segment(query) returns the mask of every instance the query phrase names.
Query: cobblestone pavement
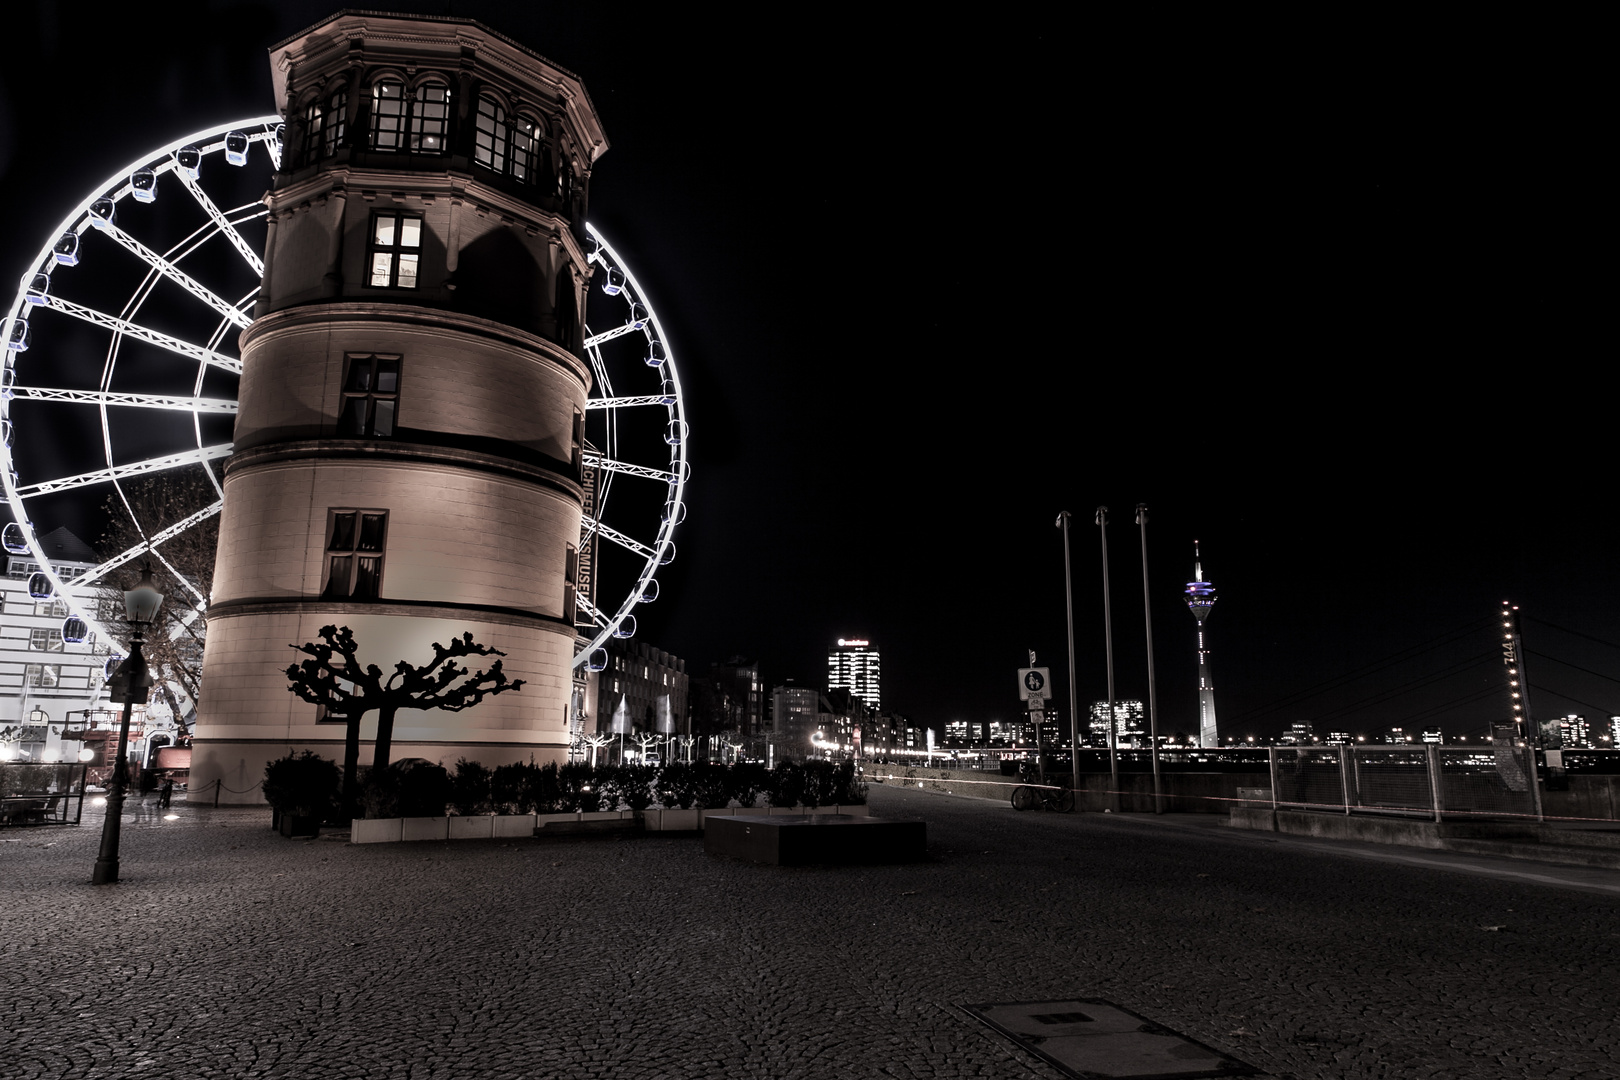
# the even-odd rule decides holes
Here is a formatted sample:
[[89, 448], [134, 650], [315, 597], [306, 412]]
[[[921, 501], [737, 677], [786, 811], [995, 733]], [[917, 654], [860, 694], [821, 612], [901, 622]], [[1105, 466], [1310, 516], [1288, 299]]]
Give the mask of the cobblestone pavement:
[[354, 846], [334, 840], [287, 841], [268, 831], [268, 811], [179, 810], [180, 821], [125, 825], [123, 883], [97, 889], [87, 884], [100, 828], [0, 830], [0, 1077], [804, 1078], [1057, 1076], [957, 1011], [962, 1003], [1102, 996], [1283, 1077], [1613, 1077], [1620, 1074], [1618, 895], [1343, 855], [1254, 835], [1089, 815], [1017, 814], [999, 803], [874, 788], [875, 812], [928, 819], [932, 861], [898, 867], [777, 869], [708, 859], [691, 837]]

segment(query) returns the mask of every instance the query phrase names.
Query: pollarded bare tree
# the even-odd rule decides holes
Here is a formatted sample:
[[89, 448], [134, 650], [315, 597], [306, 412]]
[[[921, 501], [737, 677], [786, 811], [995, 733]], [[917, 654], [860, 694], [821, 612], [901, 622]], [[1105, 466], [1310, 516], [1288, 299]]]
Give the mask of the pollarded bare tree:
[[376, 709], [379, 713], [373, 768], [382, 769], [389, 764], [395, 715], [399, 709], [462, 711], [493, 695], [522, 688], [524, 680], [507, 680], [498, 658], [487, 669], [473, 672], [455, 661], [466, 656], [505, 656], [501, 651], [475, 642], [470, 631], [446, 646], [433, 642], [434, 658], [420, 667], [401, 659], [388, 677], [376, 664], [361, 666], [357, 657], [358, 646], [351, 628], [328, 625], [319, 630], [321, 641], [289, 646], [311, 657], [288, 667], [289, 691], [346, 719], [344, 800], [351, 805], [356, 793], [360, 720], [366, 712]]
[[[167, 599], [142, 649], [152, 669], [175, 681], [195, 703], [200, 698], [203, 645], [206, 631], [205, 619], [197, 612], [197, 595], [210, 596], [218, 537], [218, 515], [200, 521], [153, 546], [160, 558], [149, 559], [154, 582]], [[100, 539], [100, 552], [108, 558], [149, 543], [172, 526], [207, 510], [220, 496], [200, 465], [121, 482], [123, 499], [115, 492], [104, 504], [108, 523]], [[110, 630], [123, 627], [123, 595], [116, 579], [126, 570], [111, 573], [98, 592], [100, 617]], [[137, 574], [143, 560], [137, 557], [126, 569]], [[192, 588], [176, 579], [177, 572]]]

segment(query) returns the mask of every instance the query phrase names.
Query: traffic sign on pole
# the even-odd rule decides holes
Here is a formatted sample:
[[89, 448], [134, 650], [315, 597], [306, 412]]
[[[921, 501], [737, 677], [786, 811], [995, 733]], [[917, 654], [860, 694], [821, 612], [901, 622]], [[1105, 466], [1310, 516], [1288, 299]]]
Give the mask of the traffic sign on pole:
[[1047, 693], [1046, 689], [1050, 684], [1050, 669], [1045, 667], [1031, 667], [1019, 669], [1020, 699], [1027, 701], [1033, 696], [1046, 697]]

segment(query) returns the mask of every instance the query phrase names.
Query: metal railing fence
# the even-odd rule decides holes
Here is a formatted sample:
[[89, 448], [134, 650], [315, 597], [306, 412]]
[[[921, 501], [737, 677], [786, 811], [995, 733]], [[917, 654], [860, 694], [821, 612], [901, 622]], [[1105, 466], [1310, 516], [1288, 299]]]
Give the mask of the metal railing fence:
[[1437, 822], [1447, 817], [1482, 816], [1541, 817], [1537, 786], [1531, 781], [1533, 762], [1529, 748], [1510, 745], [1463, 748], [1432, 744], [1421, 746], [1366, 747], [1356, 746], [1272, 748], [1268, 750], [1273, 808], [1283, 808], [1432, 817]]

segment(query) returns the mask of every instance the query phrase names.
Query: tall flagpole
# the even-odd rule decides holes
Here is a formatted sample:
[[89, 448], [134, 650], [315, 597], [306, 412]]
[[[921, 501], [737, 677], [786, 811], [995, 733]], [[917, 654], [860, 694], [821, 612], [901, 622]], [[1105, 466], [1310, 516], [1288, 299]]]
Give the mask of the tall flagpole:
[[1118, 754], [1118, 730], [1115, 712], [1115, 693], [1108, 555], [1106, 532], [1108, 508], [1103, 505], [1096, 510], [1096, 522], [1100, 529], [1102, 557], [1105, 628], [1105, 642], [1107, 666], [1107, 710], [1106, 714], [1111, 775], [1109, 805], [1113, 812], [1120, 812]]
[[1065, 592], [1069, 653], [1069, 689], [1070, 693], [1072, 790], [1078, 802], [1081, 791], [1081, 781], [1079, 755], [1081, 745], [1080, 741], [1078, 719], [1075, 648], [1069, 525], [1070, 513], [1065, 510], [1058, 515], [1057, 523], [1063, 530], [1065, 562]]
[[1148, 676], [1149, 680], [1149, 726], [1154, 792], [1154, 814], [1164, 813], [1160, 770], [1154, 662], [1153, 637], [1152, 633], [1146, 536], [1147, 508], [1145, 504], [1138, 504], [1136, 510], [1136, 522], [1140, 527], [1142, 557]]

